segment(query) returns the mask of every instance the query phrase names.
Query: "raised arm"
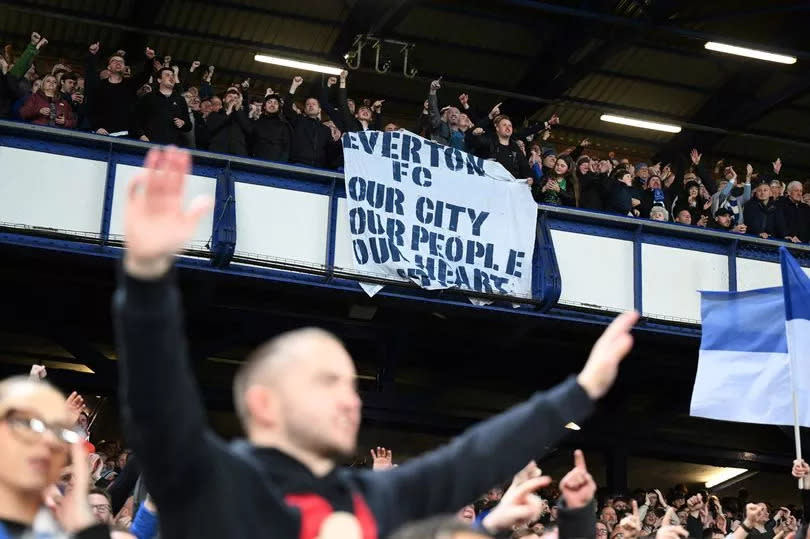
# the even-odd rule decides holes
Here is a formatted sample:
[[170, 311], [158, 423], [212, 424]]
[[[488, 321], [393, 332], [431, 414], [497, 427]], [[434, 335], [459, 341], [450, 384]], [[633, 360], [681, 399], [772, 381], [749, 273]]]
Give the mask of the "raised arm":
[[[159, 504], [175, 494], [181, 495], [190, 487], [189, 482], [205, 478], [211, 439], [206, 433], [205, 413], [189, 365], [178, 289], [171, 274], [174, 256], [191, 237], [199, 220], [212, 204], [207, 198], [197, 198], [188, 210], [181, 207], [186, 174], [190, 172], [190, 158], [187, 152], [170, 147], [165, 150], [153, 149], [147, 154], [144, 172], [132, 180], [125, 209], [125, 251], [121, 278], [113, 300], [113, 313], [119, 362], [119, 392], [122, 416], [129, 444], [137, 454], [148, 488]], [[165, 462], [175, 463], [167, 468]]]
[[363, 480], [368, 482], [369, 500], [386, 506], [399, 508], [392, 522], [383, 523], [384, 529], [393, 529], [404, 522], [443, 512], [451, 512], [469, 503], [493, 485], [503, 481], [566, 435], [565, 424], [571, 421], [580, 421], [589, 415], [593, 408], [593, 401], [603, 396], [611, 386], [618, 372], [619, 363], [632, 347], [631, 329], [638, 318], [638, 313], [631, 312], [618, 316], [596, 343], [582, 372], [548, 391], [538, 393], [527, 401], [470, 429], [446, 446], [384, 473], [363, 473]]
[[435, 80], [431, 82], [428, 99], [429, 103], [429, 110], [430, 124], [432, 129], [436, 129], [441, 122], [440, 114], [438, 108], [437, 90], [441, 88], [441, 84], [440, 80]]

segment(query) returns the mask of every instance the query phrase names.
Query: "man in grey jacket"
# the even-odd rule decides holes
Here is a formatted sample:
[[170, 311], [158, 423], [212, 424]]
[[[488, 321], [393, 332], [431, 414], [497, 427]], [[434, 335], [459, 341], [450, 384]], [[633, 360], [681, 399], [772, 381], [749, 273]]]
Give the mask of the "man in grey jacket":
[[737, 184], [737, 174], [731, 166], [726, 167], [724, 171], [724, 179], [720, 181], [718, 191], [711, 197], [712, 207], [712, 215], [715, 215], [718, 209], [723, 208], [727, 209], [732, 215], [734, 226], [744, 224], [742, 207], [750, 200], [752, 195], [751, 182], [753, 171], [752, 167], [749, 163], [746, 167], [746, 177], [744, 187]]

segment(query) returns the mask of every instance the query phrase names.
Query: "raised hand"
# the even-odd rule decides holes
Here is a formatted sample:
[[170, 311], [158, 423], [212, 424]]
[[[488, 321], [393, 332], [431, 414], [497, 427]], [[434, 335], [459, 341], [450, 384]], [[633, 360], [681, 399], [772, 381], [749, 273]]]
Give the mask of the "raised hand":
[[502, 103], [503, 102], [499, 102], [493, 107], [488, 115], [490, 119], [493, 119], [501, 114], [500, 108], [499, 108]]
[[331, 87], [338, 82], [338, 80], [336, 76], [329, 76], [327, 80], [327, 87]]
[[155, 51], [149, 47], [145, 47], [145, 56], [149, 59], [151, 60], [155, 58]]
[[483, 519], [482, 524], [490, 533], [506, 530], [510, 530], [515, 526], [521, 525], [538, 519], [543, 511], [543, 501], [538, 495], [534, 494], [535, 491], [551, 484], [551, 478], [547, 476], [533, 477], [520, 482], [516, 476], [511, 485], [504, 494], [497, 506]]
[[96, 524], [95, 518], [88, 503], [88, 497], [90, 474], [87, 452], [83, 443], [71, 444], [71, 455], [73, 479], [73, 488], [60, 498], [53, 496], [45, 496], [45, 502], [58, 522], [66, 532], [73, 534]]
[[655, 492], [658, 497], [659, 502], [662, 507], [667, 508], [669, 507], [667, 503], [660, 490], [658, 489], [654, 489], [653, 491]]
[[201, 62], [198, 60], [194, 60], [196, 61], [193, 61], [190, 67], [190, 72], [193, 72], [201, 66]]
[[632, 514], [624, 517], [618, 525], [617, 527], [622, 530], [624, 539], [634, 539], [640, 535], [642, 528], [638, 504], [635, 499], [631, 501], [632, 509]]
[[40, 365], [34, 364], [31, 368], [29, 374], [29, 378], [36, 380], [40, 380], [44, 379], [47, 375], [47, 371], [45, 365]]
[[430, 90], [431, 92], [435, 92], [441, 88], [441, 81], [442, 80], [439, 79], [432, 81], [430, 85]]
[[132, 275], [142, 278], [156, 278], [168, 271], [173, 257], [191, 237], [200, 219], [214, 205], [209, 196], [197, 196], [186, 211], [183, 207], [182, 198], [187, 175], [191, 167], [191, 159], [188, 152], [171, 146], [164, 150], [153, 147], [146, 156], [144, 171], [132, 180], [125, 209], [125, 248], [124, 267]]
[[694, 165], [698, 165], [702, 156], [702, 154], [700, 154], [696, 148], [693, 148], [690, 153], [690, 157], [692, 162]]
[[341, 81], [344, 82], [347, 80], [348, 75], [348, 71], [344, 69], [344, 70], [341, 71], [339, 75]]
[[781, 170], [782, 166], [782, 163], [781, 158], [777, 158], [772, 164], [774, 173], [779, 174]]
[[705, 502], [701, 494], [697, 494], [687, 499], [686, 502], [689, 512], [693, 517], [697, 518], [700, 513], [703, 509], [705, 505]]
[[584, 507], [590, 503], [593, 499], [596, 491], [596, 484], [586, 466], [584, 454], [581, 450], [574, 451], [574, 468], [566, 474], [560, 482], [559, 486], [568, 509], [575, 509]]
[[631, 349], [633, 344], [633, 339], [630, 332], [639, 317], [638, 312], [632, 311], [619, 315], [608, 327], [596, 342], [584, 367], [577, 378], [579, 384], [593, 400], [600, 398], [609, 390], [617, 375], [620, 362]]
[[88, 49], [90, 54], [95, 55], [99, 52], [100, 48], [100, 43], [101, 42], [97, 41], [94, 43], [90, 44], [89, 49]]
[[468, 105], [469, 98], [468, 94], [464, 93], [463, 93], [459, 95], [458, 99], [460, 103], [465, 109], [469, 108], [469, 103]]
[[669, 507], [661, 522], [661, 526], [656, 534], [656, 539], [686, 539], [688, 536], [688, 531], [680, 526], [675, 526], [671, 524], [673, 518], [675, 514], [675, 508]]
[[303, 84], [303, 77], [299, 76], [295, 76], [292, 81], [291, 88], [291, 92], [294, 92], [299, 87]]
[[70, 419], [72, 424], [76, 424], [82, 411], [84, 407], [84, 401], [82, 396], [75, 391], [73, 391], [66, 400], [66, 404], [68, 408], [70, 415]]
[[373, 461], [372, 469], [376, 471], [380, 471], [389, 469], [393, 467], [392, 451], [378, 446], [376, 449], [371, 449], [371, 454]]
[[555, 112], [548, 121], [548, 125], [551, 126], [558, 125], [560, 122], [559, 116]]
[[48, 44], [48, 42], [47, 38], [43, 37], [37, 42], [36, 46], [36, 50], [40, 50]]
[[810, 474], [810, 465], [803, 459], [798, 459], [793, 461], [792, 475], [797, 478], [807, 478]]
[[385, 101], [386, 100], [375, 100], [371, 107], [371, 110], [376, 113], [380, 113], [382, 108], [382, 106]]

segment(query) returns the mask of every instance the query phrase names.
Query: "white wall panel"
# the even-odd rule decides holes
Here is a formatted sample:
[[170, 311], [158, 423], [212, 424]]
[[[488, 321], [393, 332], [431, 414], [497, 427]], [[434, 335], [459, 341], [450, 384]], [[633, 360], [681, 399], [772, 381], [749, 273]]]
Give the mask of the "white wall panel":
[[633, 249], [632, 242], [628, 241], [587, 235], [557, 230], [552, 230], [552, 238], [562, 280], [562, 288], [561, 301], [576, 304], [618, 311], [633, 310]]
[[264, 256], [321, 265], [326, 263], [327, 225], [329, 196], [244, 183], [235, 182], [237, 233], [236, 251], [243, 254], [258, 254]]
[[61, 230], [94, 233], [100, 233], [107, 168], [105, 162], [5, 147], [0, 147], [0, 222], [52, 228]]
[[[761, 288], [776, 287], [782, 286], [782, 282], [780, 264], [744, 258], [737, 258], [737, 276], [738, 290], [742, 291]], [[810, 277], [810, 268], [804, 267], [803, 271]]]
[[[116, 165], [116, 179], [111, 216], [110, 235], [122, 235], [124, 231], [124, 207], [130, 184], [134, 177], [145, 169], [141, 167], [120, 164]], [[184, 195], [184, 202], [188, 205], [197, 195], [207, 195], [213, 198], [216, 192], [216, 178], [190, 175], [187, 176], [186, 189]], [[193, 235], [191, 244], [205, 244], [211, 237], [213, 221], [213, 209], [201, 219]]]
[[337, 206], [337, 220], [335, 246], [335, 267], [350, 270], [354, 270], [353, 256], [350, 231], [348, 222], [347, 207], [347, 202], [345, 198], [339, 198]]
[[648, 244], [642, 244], [642, 305], [645, 316], [664, 319], [671, 318], [700, 322], [700, 290], [728, 291], [728, 268], [727, 257], [722, 255]]

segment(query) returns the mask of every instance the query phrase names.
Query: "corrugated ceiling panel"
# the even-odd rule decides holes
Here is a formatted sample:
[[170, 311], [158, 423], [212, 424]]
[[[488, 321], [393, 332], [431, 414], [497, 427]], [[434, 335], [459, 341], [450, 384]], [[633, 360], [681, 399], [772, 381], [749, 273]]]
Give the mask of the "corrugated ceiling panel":
[[[718, 69], [714, 62], [700, 57], [692, 58], [674, 53], [670, 53], [638, 47], [633, 47], [609, 59], [603, 67], [610, 70], [656, 78], [665, 81], [669, 81], [710, 88], [717, 88], [725, 81], [726, 75]], [[701, 49], [696, 49], [699, 54]]]

